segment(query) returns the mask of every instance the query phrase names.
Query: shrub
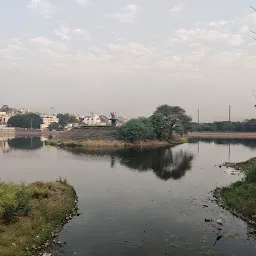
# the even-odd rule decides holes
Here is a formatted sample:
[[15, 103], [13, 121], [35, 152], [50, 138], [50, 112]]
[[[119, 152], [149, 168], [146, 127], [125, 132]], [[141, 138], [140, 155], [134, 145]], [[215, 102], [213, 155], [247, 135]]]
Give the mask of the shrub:
[[125, 141], [131, 142], [142, 141], [155, 138], [154, 137], [154, 130], [150, 121], [146, 118], [141, 118], [137, 119], [133, 119], [129, 121], [120, 127], [118, 129], [118, 134], [119, 138]]

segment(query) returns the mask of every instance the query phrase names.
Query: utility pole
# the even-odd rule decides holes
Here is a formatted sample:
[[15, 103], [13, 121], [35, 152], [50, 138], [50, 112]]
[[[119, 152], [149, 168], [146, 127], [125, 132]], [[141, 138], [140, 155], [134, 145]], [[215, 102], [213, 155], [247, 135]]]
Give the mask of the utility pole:
[[198, 114], [197, 112], [198, 118], [198, 127], [200, 123], [200, 110], [198, 108]]
[[229, 124], [231, 121], [231, 106], [229, 104]]

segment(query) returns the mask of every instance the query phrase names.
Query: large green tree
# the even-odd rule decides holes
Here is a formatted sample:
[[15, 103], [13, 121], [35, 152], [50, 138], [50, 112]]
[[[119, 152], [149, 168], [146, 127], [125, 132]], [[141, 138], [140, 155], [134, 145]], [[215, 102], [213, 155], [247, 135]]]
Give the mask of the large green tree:
[[43, 123], [41, 118], [39, 115], [32, 113], [28, 113], [30, 114], [21, 114], [13, 116], [8, 120], [8, 126], [13, 127], [28, 128], [39, 129], [41, 124]]
[[160, 113], [154, 113], [150, 118], [151, 123], [154, 130], [155, 136], [156, 134], [157, 139], [163, 140], [167, 139], [169, 134], [168, 129], [167, 123], [166, 123], [164, 115]]
[[77, 123], [80, 121], [78, 120], [77, 120], [76, 116], [68, 113], [64, 113], [66, 114], [58, 114], [57, 116], [59, 119], [59, 124], [63, 127], [65, 127], [67, 124], [72, 123]]
[[192, 118], [186, 114], [186, 111], [182, 108], [178, 106], [160, 105], [162, 106], [157, 107], [156, 112], [155, 110], [154, 115], [157, 114], [162, 114], [163, 116], [165, 125], [168, 130], [169, 135], [170, 135], [174, 132], [181, 134], [186, 133], [189, 129], [191, 124]]
[[52, 130], [59, 131], [63, 131], [63, 126], [59, 123], [53, 122], [55, 123], [51, 123], [48, 128], [49, 130], [50, 131], [54, 131]]

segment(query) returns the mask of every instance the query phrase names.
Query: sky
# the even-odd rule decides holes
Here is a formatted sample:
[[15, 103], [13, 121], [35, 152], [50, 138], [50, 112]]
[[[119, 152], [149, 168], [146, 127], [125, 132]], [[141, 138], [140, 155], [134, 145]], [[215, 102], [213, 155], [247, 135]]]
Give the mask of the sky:
[[228, 120], [228, 106], [231, 105], [231, 120], [242, 120], [256, 117], [256, 99], [251, 91], [256, 88], [256, 36], [250, 30], [256, 30], [256, 12], [250, 6], [256, 6], [256, 2], [251, 0], [218, 0], [212, 1], [196, 0], [66, 0], [10, 0], [1, 2], [0, 18], [0, 105], [7, 104], [13, 107], [21, 107], [46, 113], [51, 111], [52, 106], [56, 112], [69, 112], [86, 116], [90, 112], [109, 115], [112, 110], [128, 117], [149, 116], [160, 104], [177, 105], [186, 109], [187, 113], [197, 120], [197, 110], [200, 109], [200, 121]]

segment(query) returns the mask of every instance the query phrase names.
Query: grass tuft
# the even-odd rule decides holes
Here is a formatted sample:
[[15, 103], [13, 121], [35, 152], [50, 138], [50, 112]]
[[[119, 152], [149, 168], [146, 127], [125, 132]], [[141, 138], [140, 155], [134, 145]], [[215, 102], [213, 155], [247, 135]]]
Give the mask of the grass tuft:
[[256, 220], [256, 158], [252, 158], [247, 161], [230, 165], [231, 166], [237, 169], [239, 169], [245, 172], [245, 178], [243, 181], [239, 181], [235, 183], [228, 187], [223, 188], [220, 193], [225, 202], [227, 206], [234, 210], [238, 213], [251, 220]]
[[76, 208], [76, 195], [74, 189], [64, 180], [61, 179], [56, 182], [48, 183], [38, 182], [28, 185], [23, 184], [19, 185], [0, 182], [0, 248], [1, 256], [27, 256], [34, 255], [34, 253], [41, 250], [44, 246], [48, 245], [52, 238], [52, 234], [58, 232], [70, 215], [75, 214]]

